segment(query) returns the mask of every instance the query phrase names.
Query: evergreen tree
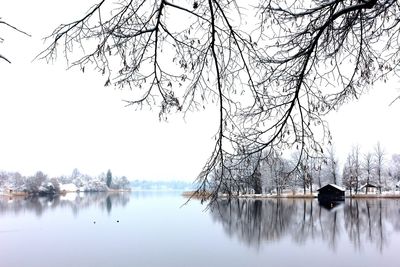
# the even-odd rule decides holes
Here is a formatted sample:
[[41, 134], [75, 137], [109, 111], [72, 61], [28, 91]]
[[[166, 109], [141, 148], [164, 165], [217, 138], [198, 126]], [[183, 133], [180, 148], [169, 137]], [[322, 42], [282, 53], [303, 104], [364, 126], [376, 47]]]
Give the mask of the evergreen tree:
[[254, 191], [255, 194], [262, 194], [262, 186], [261, 177], [260, 166], [258, 165], [255, 170], [252, 176], [253, 184], [252, 184]]
[[111, 170], [108, 170], [106, 176], [106, 184], [108, 188], [111, 188], [112, 180], [112, 175]]

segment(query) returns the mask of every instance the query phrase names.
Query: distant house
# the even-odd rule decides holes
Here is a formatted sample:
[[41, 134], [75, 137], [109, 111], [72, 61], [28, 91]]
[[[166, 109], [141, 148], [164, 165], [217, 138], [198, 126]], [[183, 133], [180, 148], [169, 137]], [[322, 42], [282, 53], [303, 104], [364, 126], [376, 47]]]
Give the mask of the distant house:
[[6, 186], [5, 186], [2, 191], [6, 194], [11, 194], [9, 195], [13, 194], [14, 190], [15, 189], [10, 188]]
[[28, 193], [26, 189], [19, 189], [12, 186], [6, 185], [6, 187], [5, 185], [1, 191], [6, 195], [14, 196], [23, 195], [27, 195], [27, 193]]
[[379, 186], [368, 183], [367, 183], [363, 185], [362, 185], [359, 190], [362, 193], [377, 193], [379, 188]]
[[340, 200], [344, 200], [345, 198], [345, 189], [342, 188], [334, 184], [328, 184], [324, 186], [317, 190], [318, 192], [318, 199], [323, 201]]

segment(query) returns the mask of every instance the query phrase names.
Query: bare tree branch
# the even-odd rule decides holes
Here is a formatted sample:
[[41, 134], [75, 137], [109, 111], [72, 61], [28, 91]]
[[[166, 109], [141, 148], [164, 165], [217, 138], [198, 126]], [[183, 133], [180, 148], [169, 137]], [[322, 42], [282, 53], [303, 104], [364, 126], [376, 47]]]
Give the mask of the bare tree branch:
[[[311, 160], [324, 158], [322, 146], [332, 139], [324, 115], [357, 97], [378, 80], [386, 80], [391, 75], [399, 75], [400, 53], [399, 45], [400, 33], [400, 4], [394, 0], [367, 0], [363, 1], [341, 0], [324, 1], [320, 0], [265, 0], [255, 7], [243, 2], [207, 0], [197, 0], [193, 2], [158, 0], [118, 0], [115, 4], [104, 0], [93, 6], [82, 18], [59, 26], [46, 40], [51, 43], [36, 57], [50, 61], [56, 59], [61, 52], [71, 67], [79, 67], [83, 72], [86, 66], [94, 66], [105, 78], [105, 84], [132, 90], [132, 99], [125, 100], [127, 105], [142, 107], [146, 105], [160, 107], [159, 118], [165, 120], [170, 112], [184, 112], [204, 109], [209, 105], [216, 105], [218, 109], [218, 124], [213, 151], [197, 179], [199, 193], [207, 191], [212, 199], [216, 199], [221, 191], [231, 195], [234, 191], [244, 189], [244, 184], [258, 186], [259, 169], [263, 160], [275, 160], [285, 151], [298, 150], [298, 162], [285, 171], [285, 177], [289, 177], [299, 168], [306, 168]], [[304, 157], [308, 163], [300, 161]]]
[[[12, 29], [13, 30], [28, 36], [31, 37], [31, 35], [10, 24], [5, 21], [4, 22], [0, 16], [0, 26], [3, 25], [7, 27]], [[1, 54], [0, 55], [0, 59], [1, 59], [9, 63], [11, 63], [11, 61], [6, 57]], [[0, 35], [0, 42], [1, 44], [4, 40]]]

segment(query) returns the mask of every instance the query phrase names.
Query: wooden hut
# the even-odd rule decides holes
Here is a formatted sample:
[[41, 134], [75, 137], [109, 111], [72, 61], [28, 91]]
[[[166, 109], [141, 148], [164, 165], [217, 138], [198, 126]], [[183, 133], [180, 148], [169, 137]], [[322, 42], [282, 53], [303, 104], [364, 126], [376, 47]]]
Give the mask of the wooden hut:
[[328, 184], [324, 186], [317, 190], [318, 192], [318, 199], [321, 200], [344, 200], [345, 198], [345, 189], [342, 188], [334, 184]]

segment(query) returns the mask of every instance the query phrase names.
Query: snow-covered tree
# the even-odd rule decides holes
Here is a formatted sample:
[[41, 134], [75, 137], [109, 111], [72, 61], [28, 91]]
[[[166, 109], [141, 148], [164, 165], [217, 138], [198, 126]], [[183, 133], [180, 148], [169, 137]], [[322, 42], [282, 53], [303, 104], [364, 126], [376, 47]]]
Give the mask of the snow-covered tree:
[[327, 163], [326, 165], [328, 169], [328, 171], [327, 175], [329, 178], [331, 183], [336, 184], [338, 184], [339, 180], [338, 173], [338, 160], [333, 146], [332, 145], [328, 147], [327, 151], [327, 155], [326, 159]]
[[274, 154], [263, 160], [261, 168], [261, 173], [264, 191], [270, 193], [274, 191], [279, 196], [285, 188], [291, 185], [294, 187], [294, 180], [292, 184], [289, 183], [289, 172], [290, 172], [289, 168], [294, 168], [290, 165], [289, 161], [281, 157], [277, 154]]
[[380, 143], [378, 142], [375, 147], [374, 152], [374, 169], [376, 173], [378, 185], [379, 185], [379, 191], [381, 194], [382, 187], [386, 188], [385, 178], [384, 165], [385, 164], [384, 159], [385, 153]]
[[388, 175], [391, 183], [393, 187], [400, 182], [400, 154], [393, 154], [391, 159], [389, 163], [389, 168]]
[[347, 156], [347, 159], [343, 167], [342, 179], [342, 183], [345, 188], [346, 189], [350, 191], [350, 195], [352, 195], [353, 190], [357, 188], [357, 184], [355, 172], [356, 172], [352, 156], [351, 154]]
[[25, 183], [28, 191], [31, 192], [38, 192], [40, 187], [47, 179], [47, 175], [46, 175], [41, 171], [37, 171], [35, 175], [27, 178]]
[[351, 157], [351, 161], [352, 175], [355, 182], [355, 192], [357, 195], [360, 185], [361, 166], [360, 159], [360, 147], [357, 145], [352, 148]]
[[[126, 176], [118, 177], [119, 176], [114, 176], [112, 180], [111, 188], [116, 189], [129, 189], [130, 187], [130, 183], [127, 177]], [[100, 178], [99, 181], [102, 181]]]
[[[373, 174], [373, 158], [371, 153], [369, 152], [364, 155], [364, 160], [362, 164], [363, 178], [365, 184], [369, 184], [373, 182], [374, 182], [372, 174]], [[367, 193], [367, 187], [365, 187], [365, 193]]]

